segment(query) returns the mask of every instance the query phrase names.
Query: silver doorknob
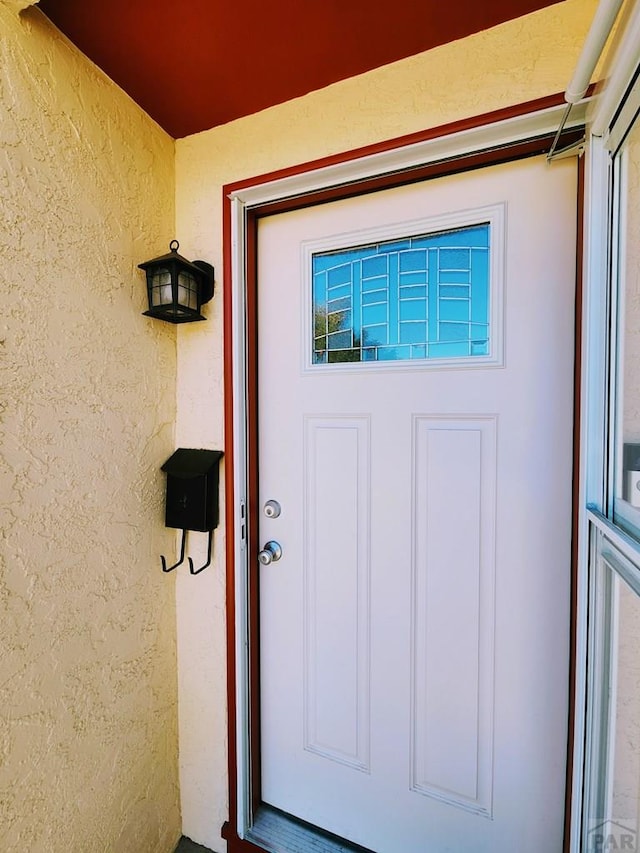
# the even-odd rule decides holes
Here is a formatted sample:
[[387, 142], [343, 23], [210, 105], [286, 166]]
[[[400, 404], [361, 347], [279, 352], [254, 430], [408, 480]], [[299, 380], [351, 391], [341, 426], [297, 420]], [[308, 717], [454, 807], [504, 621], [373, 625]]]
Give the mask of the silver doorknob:
[[263, 565], [268, 565], [279, 560], [282, 555], [282, 548], [278, 542], [271, 540], [266, 543], [263, 549], [259, 552], [258, 557], [259, 562]]

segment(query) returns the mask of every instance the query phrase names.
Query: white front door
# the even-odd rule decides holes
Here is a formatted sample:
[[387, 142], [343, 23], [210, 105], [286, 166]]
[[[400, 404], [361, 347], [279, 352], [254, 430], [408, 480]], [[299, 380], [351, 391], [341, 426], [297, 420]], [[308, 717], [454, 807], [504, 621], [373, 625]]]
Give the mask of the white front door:
[[[379, 853], [426, 851], [469, 853], [558, 853], [562, 849], [568, 701], [576, 167], [570, 160], [549, 166], [539, 157], [269, 217], [258, 225], [258, 269], [260, 541], [277, 540], [283, 557], [260, 569], [262, 798], [265, 802]], [[269, 518], [261, 509], [268, 499], [280, 503], [281, 515]]]

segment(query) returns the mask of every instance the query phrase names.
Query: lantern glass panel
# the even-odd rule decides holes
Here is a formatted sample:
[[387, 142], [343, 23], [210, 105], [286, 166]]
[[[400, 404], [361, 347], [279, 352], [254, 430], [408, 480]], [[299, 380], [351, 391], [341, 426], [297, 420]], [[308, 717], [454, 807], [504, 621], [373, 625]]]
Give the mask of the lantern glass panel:
[[151, 295], [153, 307], [164, 305], [171, 304], [173, 299], [172, 295], [171, 274], [168, 269], [163, 268], [154, 272], [151, 278]]
[[194, 310], [198, 310], [198, 287], [196, 277], [187, 271], [180, 271], [178, 275], [178, 297], [177, 301], [179, 305], [187, 307]]

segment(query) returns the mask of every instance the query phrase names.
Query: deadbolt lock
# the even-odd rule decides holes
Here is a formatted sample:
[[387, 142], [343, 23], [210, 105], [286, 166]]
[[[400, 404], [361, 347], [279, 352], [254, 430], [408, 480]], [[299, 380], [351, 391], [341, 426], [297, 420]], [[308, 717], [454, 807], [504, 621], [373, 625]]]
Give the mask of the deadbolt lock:
[[278, 518], [281, 513], [281, 507], [278, 501], [274, 500], [268, 500], [264, 505], [263, 510], [266, 517], [271, 518]]

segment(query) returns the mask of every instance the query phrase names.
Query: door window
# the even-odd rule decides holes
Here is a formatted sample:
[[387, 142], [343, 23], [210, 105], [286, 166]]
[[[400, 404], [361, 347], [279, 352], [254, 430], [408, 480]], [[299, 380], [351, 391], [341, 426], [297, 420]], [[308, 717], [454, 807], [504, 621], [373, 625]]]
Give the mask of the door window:
[[331, 364], [349, 362], [415, 360], [486, 356], [490, 353], [489, 280], [490, 223], [483, 223], [469, 227], [312, 254], [313, 364]]

